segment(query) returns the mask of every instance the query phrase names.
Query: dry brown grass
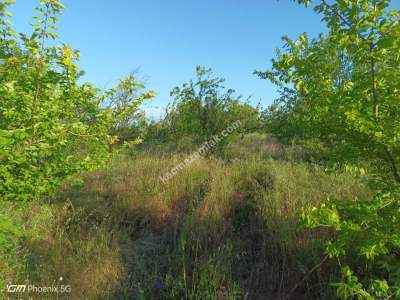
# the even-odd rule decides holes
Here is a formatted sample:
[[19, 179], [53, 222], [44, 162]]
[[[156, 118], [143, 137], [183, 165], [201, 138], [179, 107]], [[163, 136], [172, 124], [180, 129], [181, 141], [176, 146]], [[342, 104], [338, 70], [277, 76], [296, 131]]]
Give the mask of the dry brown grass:
[[[266, 159], [253, 153], [254, 141], [249, 141], [248, 151], [242, 146], [241, 154], [228, 162], [213, 158], [202, 158], [186, 168], [164, 185], [159, 177], [182, 161], [183, 155], [156, 156], [147, 154], [133, 160], [123, 155], [117, 158], [106, 168], [84, 176], [84, 187], [68, 186], [52, 204], [42, 205], [34, 204], [14, 214], [18, 222], [36, 234], [27, 234], [19, 242], [19, 254], [26, 263], [25, 268], [10, 255], [7, 266], [1, 265], [3, 277], [12, 281], [28, 278], [36, 282], [46, 283], [62, 276], [72, 287], [71, 299], [218, 299], [263, 299], [280, 299], [323, 257], [321, 242], [329, 236], [329, 232], [313, 232], [299, 229], [299, 216], [302, 207], [310, 203], [316, 203], [327, 197], [338, 197], [342, 199], [365, 198], [371, 193], [364, 185], [346, 174], [328, 175], [320, 168], [291, 160], [283, 160], [280, 146], [265, 146], [275, 154]], [[326, 284], [335, 270], [328, 265], [311, 276], [293, 297], [330, 298]], [[265, 137], [255, 136], [262, 149]], [[280, 160], [270, 159], [274, 155], [281, 156]], [[11, 272], [13, 265], [19, 267]]]

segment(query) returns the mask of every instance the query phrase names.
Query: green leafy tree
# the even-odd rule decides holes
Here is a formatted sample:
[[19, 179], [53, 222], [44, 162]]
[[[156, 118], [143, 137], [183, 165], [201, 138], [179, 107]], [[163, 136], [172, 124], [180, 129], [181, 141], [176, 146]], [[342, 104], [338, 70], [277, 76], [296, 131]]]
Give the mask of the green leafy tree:
[[[398, 22], [399, 11], [387, 9], [389, 1], [367, 0], [363, 1], [336, 1], [329, 5], [326, 1], [318, 1], [315, 10], [321, 14], [329, 29], [329, 33], [310, 40], [306, 33], [293, 40], [285, 37], [284, 51], [278, 51], [277, 58], [273, 60], [272, 70], [265, 72], [257, 72], [258, 75], [271, 80], [281, 88], [280, 108], [275, 116], [277, 121], [285, 125], [280, 134], [286, 137], [296, 137], [309, 142], [313, 140], [325, 149], [335, 161], [359, 163], [368, 159], [382, 176], [391, 176], [395, 181], [400, 182], [399, 169], [400, 159], [399, 124], [400, 109], [398, 105], [399, 97], [399, 41], [400, 27]], [[306, 4], [310, 1], [299, 1]]]
[[337, 237], [328, 244], [327, 252], [330, 257], [337, 259], [342, 267], [343, 279], [337, 286], [338, 297], [355, 299], [388, 299], [400, 297], [400, 284], [398, 256], [400, 251], [399, 196], [397, 191], [400, 181], [399, 171], [400, 161], [400, 22], [399, 10], [389, 8], [390, 0], [321, 0], [317, 1], [297, 0], [301, 4], [314, 5], [314, 11], [321, 13], [329, 31], [311, 40], [305, 33], [294, 40], [284, 37], [285, 45], [283, 50], [278, 51], [271, 70], [257, 73], [260, 77], [268, 79], [280, 87], [282, 97], [268, 113], [273, 131], [279, 136], [287, 140], [295, 139], [323, 153], [333, 162], [357, 167], [368, 167], [368, 171], [380, 178], [382, 193], [373, 199], [348, 203], [330, 200], [319, 208], [313, 208], [303, 216], [305, 223], [312, 227], [330, 227], [336, 229]]
[[145, 91], [145, 85], [137, 80], [135, 76], [132, 74], [121, 80], [116, 86], [116, 87], [107, 92], [108, 97], [107, 100], [107, 107], [113, 111], [114, 125], [111, 131], [112, 135], [117, 137], [118, 144], [131, 142], [135, 143], [141, 140], [137, 140], [144, 135], [146, 130], [147, 125], [145, 112], [140, 109], [140, 105], [144, 102], [153, 98], [157, 94], [153, 91]]
[[[248, 103], [241, 103], [241, 97], [235, 96], [235, 91], [231, 89], [227, 89], [223, 86], [224, 78], [214, 78], [212, 70], [201, 67], [196, 67], [196, 81], [191, 80], [180, 87], [174, 88], [170, 95], [175, 99], [168, 108], [166, 117], [164, 121], [176, 141], [184, 137], [193, 137], [196, 144], [202, 143], [213, 136], [219, 134], [237, 120], [241, 120], [241, 127], [234, 133], [249, 131], [259, 127], [259, 111]], [[218, 146], [223, 146], [229, 139], [224, 139], [226, 140]]]
[[[107, 107], [108, 100], [118, 93], [118, 89], [102, 93], [88, 83], [80, 83], [79, 79], [83, 74], [76, 64], [80, 53], [67, 45], [49, 46], [47, 40], [57, 40], [56, 28], [57, 16], [62, 13], [64, 6], [57, 0], [42, 0], [38, 8], [39, 16], [34, 18], [32, 35], [16, 34], [11, 27], [9, 18], [11, 14], [5, 9], [14, 1], [0, 1], [0, 177], [0, 198], [6, 200], [30, 200], [55, 190], [65, 178], [97, 166], [108, 157], [111, 144], [116, 140], [110, 129], [120, 125], [125, 116], [133, 114], [137, 107], [137, 103], [149, 97], [131, 95], [121, 107]], [[132, 77], [120, 82], [129, 93], [138, 87]]]

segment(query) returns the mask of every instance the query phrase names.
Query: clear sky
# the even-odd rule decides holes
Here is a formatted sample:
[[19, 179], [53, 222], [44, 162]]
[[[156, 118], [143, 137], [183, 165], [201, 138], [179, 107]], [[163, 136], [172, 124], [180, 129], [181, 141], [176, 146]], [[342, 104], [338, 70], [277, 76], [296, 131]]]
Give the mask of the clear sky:
[[[266, 106], [277, 96], [276, 89], [272, 84], [253, 75], [254, 70], [264, 70], [268, 68], [276, 48], [282, 46], [281, 36], [287, 35], [293, 38], [305, 31], [314, 36], [325, 29], [320, 21], [320, 17], [310, 9], [306, 9], [288, 0], [119, 0], [63, 0], [66, 10], [58, 26], [61, 41], [81, 51], [80, 67], [86, 71], [85, 79], [102, 88], [112, 87], [118, 79], [128, 74], [135, 69], [140, 68], [141, 74], [146, 79], [148, 88], [158, 91], [158, 97], [146, 106], [149, 117], [159, 117], [170, 99], [169, 93], [172, 88], [185, 82], [194, 77], [195, 65], [201, 65], [212, 68], [218, 76], [226, 78], [226, 86], [234, 89], [245, 97], [251, 96], [254, 103], [260, 102]], [[29, 24], [35, 12], [34, 8], [40, 0], [17, 0], [12, 8], [14, 25], [18, 31], [30, 32]]]

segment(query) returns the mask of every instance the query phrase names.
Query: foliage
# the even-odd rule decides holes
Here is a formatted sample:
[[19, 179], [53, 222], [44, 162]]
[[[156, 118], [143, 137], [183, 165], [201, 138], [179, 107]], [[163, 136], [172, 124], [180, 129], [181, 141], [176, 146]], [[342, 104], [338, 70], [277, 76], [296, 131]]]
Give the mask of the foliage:
[[[121, 82], [117, 88], [102, 94], [89, 83], [80, 84], [80, 78], [83, 74], [76, 64], [80, 53], [65, 44], [58, 45], [47, 40], [57, 40], [56, 28], [57, 16], [62, 13], [64, 6], [57, 0], [42, 0], [37, 10], [40, 16], [34, 17], [33, 31], [30, 36], [22, 33], [16, 34], [11, 27], [9, 19], [10, 13], [5, 10], [13, 1], [0, 1], [0, 33], [2, 37], [0, 41], [0, 143], [0, 198], [4, 200], [31, 200], [54, 190], [64, 178], [99, 165], [108, 157], [110, 145], [116, 141], [110, 129], [120, 125], [122, 120], [134, 114], [138, 105], [145, 99], [150, 98], [152, 94], [135, 95], [139, 85], [131, 76]], [[111, 98], [115, 99], [122, 88], [126, 93], [125, 102], [115, 107], [105, 107], [104, 102]]]
[[144, 101], [152, 99], [156, 95], [154, 91], [144, 91], [145, 85], [137, 80], [133, 73], [119, 82], [116, 87], [107, 92], [107, 107], [113, 111], [114, 125], [111, 132], [113, 136], [117, 137], [120, 144], [125, 142], [134, 141], [139, 136], [145, 133], [147, 123], [145, 113], [138, 108]]
[[247, 103], [240, 103], [241, 98], [234, 95], [235, 91], [231, 89], [227, 89], [223, 86], [224, 78], [214, 78], [212, 70], [201, 67], [196, 67], [196, 81], [191, 80], [180, 87], [176, 87], [172, 90], [171, 95], [174, 99], [167, 110], [167, 115], [164, 121], [170, 131], [170, 135], [176, 140], [178, 140], [185, 136], [195, 137], [193, 141], [197, 144], [202, 143], [214, 135], [220, 134], [225, 129], [237, 120], [241, 120], [241, 127], [235, 133], [245, 132], [259, 128], [258, 110]]
[[280, 87], [282, 97], [266, 112], [273, 132], [278, 136], [287, 140], [297, 139], [309, 147], [322, 153], [335, 163], [344, 164], [360, 170], [364, 167], [380, 179], [380, 190], [388, 192], [370, 199], [363, 199], [348, 203], [341, 201], [330, 201], [318, 208], [314, 208], [303, 216], [308, 226], [333, 228], [338, 235], [326, 246], [330, 258], [337, 258], [342, 266], [343, 280], [336, 285], [339, 298], [375, 299], [399, 297], [398, 257], [400, 248], [399, 239], [399, 197], [396, 191], [400, 182], [399, 170], [400, 162], [400, 93], [400, 55], [400, 13], [397, 9], [388, 10], [389, 0], [364, 0], [310, 1], [300, 0], [296, 2], [308, 5], [315, 3], [314, 10], [322, 14], [329, 31], [311, 40], [305, 33], [294, 40], [284, 37], [284, 51], [278, 51], [271, 70], [266, 72], [256, 72], [259, 76], [270, 80]]
[[310, 40], [305, 33], [294, 40], [284, 37], [285, 44], [284, 51], [278, 51], [277, 58], [273, 60], [273, 66], [271, 71], [257, 73], [260, 77], [269, 79], [280, 87], [282, 97], [269, 114], [275, 119], [273, 130], [279, 136], [289, 139], [294, 137], [304, 141], [311, 142], [322, 151], [324, 150], [333, 161], [359, 164], [368, 161], [382, 177], [390, 176], [399, 183], [400, 144], [399, 140], [400, 124], [399, 93], [400, 59], [398, 55], [400, 48], [400, 13], [396, 10], [386, 10], [390, 0], [365, 0], [361, 1], [335, 1], [333, 5], [320, 0], [314, 9], [321, 14], [329, 29], [329, 33]]
[[2, 248], [6, 248], [11, 245], [15, 243], [15, 239], [19, 237], [21, 234], [20, 230], [18, 227], [8, 216], [4, 215], [0, 215], [0, 245]]
[[[281, 98], [263, 112], [224, 87], [224, 78], [215, 78], [211, 69], [197, 67], [195, 79], [172, 90], [173, 99], [163, 120], [148, 124], [139, 104], [156, 96], [132, 75], [121, 80], [114, 88], [103, 92], [82, 81], [83, 72], [77, 65], [80, 53], [67, 45], [57, 45], [56, 22], [64, 7], [58, 0], [41, 0], [31, 35], [13, 32], [7, 8], [14, 0], [0, 0], [0, 200], [33, 200], [53, 192], [66, 179], [105, 163], [114, 145], [137, 144], [142, 136], [151, 140], [133, 161], [119, 155], [108, 167], [84, 176], [85, 186], [69, 188], [50, 203], [31, 201], [22, 205], [4, 201], [0, 211], [0, 280], [7, 282], [28, 278], [49, 283], [62, 273], [74, 286], [73, 297], [116, 299], [146, 298], [224, 299], [301, 298], [305, 295], [325, 299], [332, 295], [326, 283], [339, 273], [332, 285], [341, 299], [383, 299], [400, 298], [400, 190], [400, 105], [400, 11], [388, 9], [389, 0], [295, 0], [322, 14], [329, 31], [313, 39], [304, 34], [294, 40], [284, 37], [284, 50], [278, 50], [271, 71], [255, 72], [262, 78], [269, 79], [280, 88]], [[239, 119], [242, 125], [218, 146], [225, 161], [212, 156], [198, 159], [164, 185], [159, 178], [186, 158], [165, 150], [172, 145], [177, 149], [194, 147], [221, 133]], [[350, 172], [327, 174], [320, 166], [303, 162], [310, 159], [304, 149], [319, 155]], [[366, 172], [378, 178], [379, 192], [376, 196], [349, 173], [363, 176]], [[256, 132], [267, 129], [282, 141], [294, 144], [286, 148], [271, 137]], [[297, 232], [298, 216], [301, 211], [306, 229]], [[320, 241], [326, 242], [326, 257], [320, 262], [323, 251]], [[154, 139], [162, 142], [163, 152], [152, 144]]]
[[[339, 233], [336, 239], [329, 242], [327, 246], [326, 251], [330, 258], [336, 258], [342, 267], [343, 280], [336, 284], [338, 295], [344, 299], [356, 297], [360, 299], [378, 299], [392, 297], [396, 298], [400, 297], [400, 262], [398, 258], [400, 247], [400, 222], [399, 218], [400, 204], [398, 193], [386, 193], [378, 196], [369, 201], [346, 203], [328, 200], [319, 208], [314, 207], [304, 211], [303, 220], [308, 227], [332, 227]], [[357, 270], [357, 275], [351, 270]], [[356, 260], [352, 259], [357, 256]]]

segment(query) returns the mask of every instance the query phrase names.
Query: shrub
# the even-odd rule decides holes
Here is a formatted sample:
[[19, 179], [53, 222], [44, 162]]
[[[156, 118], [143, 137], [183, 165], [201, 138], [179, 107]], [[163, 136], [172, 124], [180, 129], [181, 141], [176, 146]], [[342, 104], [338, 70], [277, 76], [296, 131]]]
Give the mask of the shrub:
[[[80, 78], [83, 73], [76, 64], [80, 53], [67, 45], [47, 46], [47, 39], [56, 39], [55, 24], [64, 7], [58, 0], [40, 0], [41, 6], [37, 9], [40, 14], [33, 25], [33, 32], [30, 36], [23, 34], [17, 35], [10, 26], [6, 9], [13, 1], [0, 1], [0, 30], [2, 38], [0, 44], [0, 122], [0, 200], [31, 200], [55, 190], [63, 179], [101, 164], [108, 157], [110, 145], [116, 140], [110, 132], [111, 128], [121, 126], [121, 122], [136, 112], [138, 104], [151, 97], [152, 93], [136, 94], [138, 87], [142, 88], [132, 76], [120, 82], [117, 88], [102, 94], [89, 83], [80, 83]], [[106, 108], [104, 104], [118, 97], [122, 88], [125, 96], [124, 103]]]

